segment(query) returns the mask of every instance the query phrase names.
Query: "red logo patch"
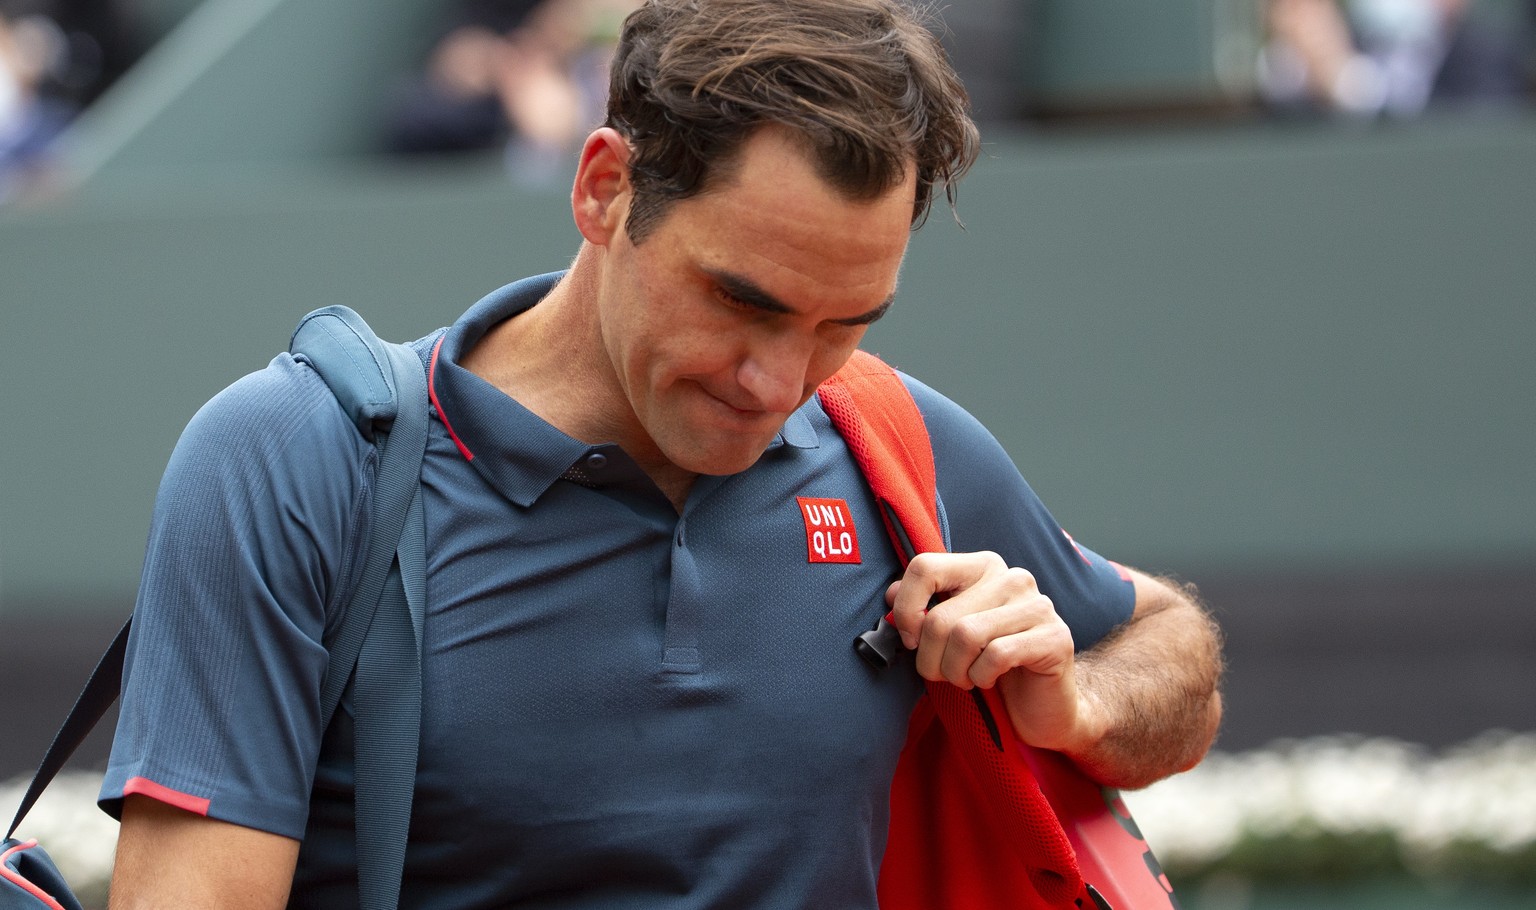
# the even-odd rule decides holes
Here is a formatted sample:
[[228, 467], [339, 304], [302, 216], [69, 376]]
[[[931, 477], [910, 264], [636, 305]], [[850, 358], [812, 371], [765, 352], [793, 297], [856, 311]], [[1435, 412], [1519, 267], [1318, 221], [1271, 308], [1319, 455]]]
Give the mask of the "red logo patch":
[[861, 563], [856, 530], [846, 500], [796, 497], [805, 525], [809, 563]]

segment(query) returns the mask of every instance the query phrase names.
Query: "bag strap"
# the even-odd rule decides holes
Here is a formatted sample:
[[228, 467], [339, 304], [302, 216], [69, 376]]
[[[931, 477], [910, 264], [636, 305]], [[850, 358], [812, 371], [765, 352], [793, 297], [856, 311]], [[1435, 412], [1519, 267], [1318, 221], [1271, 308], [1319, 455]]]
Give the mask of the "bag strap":
[[[315, 311], [300, 321], [289, 348], [318, 371], [363, 435], [381, 446], [378, 476], [374, 484], [375, 509], [374, 536], [357, 586], [337, 623], [322, 695], [323, 717], [328, 724], [359, 656], [372, 619], [372, 609], [382, 594], [418, 482], [427, 433], [427, 393], [421, 360], [409, 346], [382, 343], [355, 311], [339, 305]], [[9, 840], [46, 789], [120, 695], [123, 669], [132, 622], [131, 615], [105, 650], [42, 758], [5, 836]], [[415, 736], [398, 732], [392, 735], [409, 741], [410, 785], [414, 784]], [[379, 751], [404, 763], [406, 748], [391, 743]], [[382, 828], [399, 830], [403, 853], [405, 822], [387, 821]], [[419, 724], [419, 667], [417, 671], [417, 707], [410, 723]], [[403, 684], [397, 677], [386, 680], [391, 686]], [[380, 658], [386, 666], [399, 658]], [[407, 614], [401, 592], [401, 615]], [[414, 403], [402, 411], [399, 402]], [[419, 640], [419, 623], [412, 642]]]
[[131, 616], [120, 629], [97, 663], [76, 701], [49, 746], [33, 777], [5, 836], [9, 840], [41, 795], [118, 697], [131, 622]]
[[[322, 722], [328, 724], [351, 677], [395, 559], [395, 552], [404, 530], [410, 504], [416, 494], [427, 437], [428, 398], [422, 362], [411, 347], [383, 342], [354, 310], [336, 304], [310, 313], [299, 322], [290, 343], [290, 353], [316, 370], [363, 436], [378, 447], [378, 465], [372, 486], [371, 537], [360, 573], [342, 611], [334, 636], [327, 646], [330, 658], [321, 693]], [[360, 609], [366, 615], [352, 618]]]
[[[936, 476], [931, 443], [923, 418], [904, 383], [892, 368], [870, 354], [857, 350], [848, 363], [821, 386], [818, 393], [824, 409], [846, 442], [874, 494], [903, 565], [919, 552], [942, 552], [947, 549], [938, 515]], [[1050, 804], [1029, 772], [1005, 760], [1007, 749], [999, 716], [1006, 722], [1007, 715], [995, 690], [966, 692], [948, 683], [928, 682], [926, 690], [934, 710], [978, 780], [987, 781], [1006, 813], [1030, 879], [1042, 896], [1054, 903], [1069, 903], [1082, 893], [1083, 883], [1073, 850]]]
[[428, 435], [429, 393], [421, 357], [409, 346], [382, 342], [355, 312], [341, 305], [316, 310], [299, 322], [289, 351], [315, 368], [361, 433], [379, 446], [378, 467], [372, 490], [372, 534], [359, 578], [345, 605], [339, 629], [329, 646], [330, 660], [322, 688], [322, 716], [328, 724], [355, 670], [355, 803], [360, 901], [361, 910], [390, 910], [398, 906], [417, 767], [421, 705], [420, 646], [424, 605], [425, 535], [418, 483]]
[[[1026, 746], [1005, 734], [1006, 708], [996, 690], [973, 690], [970, 697], [951, 685], [929, 683], [927, 705], [914, 712], [911, 737], [898, 768], [892, 795], [893, 828], [881, 881], [882, 907], [1029, 906], [1003, 876], [1001, 889], [950, 879], [938, 895], [915, 890], [916, 880], [898, 879], [891, 894], [886, 889], [886, 872], [957, 860], [960, 854], [989, 857], [982, 868], [972, 861], [967, 867], [978, 879], [999, 877], [998, 843], [1015, 844], [1030, 886], [1051, 906], [1148, 910], [1178, 907], [1166, 877], [1117, 791], [1094, 782], [1062, 754]], [[892, 369], [870, 355], [858, 353], [819, 391], [824, 408], [847, 442], [878, 500], [890, 535], [905, 563], [914, 553], [944, 550], [931, 445], [926, 426], [906, 386]], [[923, 725], [938, 722], [952, 750], [964, 757], [941, 766], [913, 763], [929, 772], [939, 766], [946, 779], [906, 776], [908, 752], [934, 747], [935, 739], [921, 737]], [[961, 775], [983, 784], [986, 819], [978, 819], [943, 800], [974, 792], [952, 784]], [[899, 845], [895, 829], [898, 806], [915, 805], [908, 800], [924, 803], [923, 810], [904, 819], [923, 834]], [[937, 846], [951, 851], [938, 859]]]

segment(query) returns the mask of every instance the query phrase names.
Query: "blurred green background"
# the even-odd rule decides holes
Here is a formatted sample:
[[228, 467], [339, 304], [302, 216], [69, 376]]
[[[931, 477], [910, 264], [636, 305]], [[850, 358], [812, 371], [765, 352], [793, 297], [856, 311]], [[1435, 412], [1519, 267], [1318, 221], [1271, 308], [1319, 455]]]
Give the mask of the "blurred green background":
[[[1256, 748], [1276, 738], [1353, 730], [1445, 746], [1491, 728], [1535, 731], [1536, 611], [1528, 580], [1536, 550], [1536, 305], [1536, 116], [1528, 109], [1438, 114], [1396, 123], [1277, 122], [1253, 114], [1247, 64], [1259, 39], [1253, 2], [1038, 2], [1004, 33], [1019, 57], [990, 88], [1052, 116], [984, 122], [985, 155], [959, 192], [959, 225], [941, 208], [914, 238], [896, 310], [865, 345], [966, 405], [993, 429], [1058, 518], [1081, 541], [1124, 562], [1198, 581], [1229, 631], [1232, 671], [1224, 748]], [[33, 707], [0, 753], [0, 780], [33, 762], [94, 653], [131, 608], [155, 482], [180, 429], [204, 399], [282, 350], [299, 315], [329, 302], [353, 305], [386, 337], [413, 338], [451, 320], [481, 294], [522, 275], [562, 267], [577, 249], [563, 186], [521, 186], [494, 154], [420, 162], [377, 154], [383, 90], [420, 60], [440, 5], [422, 0], [160, 0], [164, 37], [70, 127], [63, 160], [44, 191], [0, 210], [0, 641], [0, 665]], [[1422, 891], [1332, 889], [1333, 903], [1301, 885], [1286, 892], [1190, 896], [1186, 906], [1457, 906]], [[992, 0], [955, 0], [948, 15], [959, 24], [1014, 8]]]

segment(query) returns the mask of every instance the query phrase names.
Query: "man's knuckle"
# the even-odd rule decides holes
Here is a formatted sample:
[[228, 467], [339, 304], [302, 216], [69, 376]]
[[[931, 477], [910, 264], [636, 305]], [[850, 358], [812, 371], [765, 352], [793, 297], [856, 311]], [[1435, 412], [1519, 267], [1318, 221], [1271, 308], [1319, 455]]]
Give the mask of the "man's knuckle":
[[990, 643], [990, 631], [986, 622], [978, 613], [955, 620], [950, 634], [950, 638], [967, 650], [975, 652], [983, 650]]
[[1036, 645], [1041, 655], [1071, 655], [1076, 648], [1069, 628], [1063, 623], [1058, 622], [1044, 629], [1038, 639]]
[[1019, 666], [1028, 658], [1030, 646], [1024, 636], [1008, 636], [990, 643], [983, 658], [993, 664], [1004, 667], [1012, 667]]
[[924, 622], [924, 631], [938, 639], [947, 639], [953, 632], [960, 618], [949, 610], [934, 608], [927, 613]]
[[1009, 593], [1016, 596], [1031, 593], [1037, 590], [1037, 585], [1034, 575], [1027, 570], [1020, 567], [1008, 567], [1005, 571], [1003, 577], [1003, 585]]
[[913, 556], [909, 562], [906, 571], [907, 575], [921, 578], [933, 576], [937, 572], [940, 561], [940, 554], [928, 553], [920, 553]]

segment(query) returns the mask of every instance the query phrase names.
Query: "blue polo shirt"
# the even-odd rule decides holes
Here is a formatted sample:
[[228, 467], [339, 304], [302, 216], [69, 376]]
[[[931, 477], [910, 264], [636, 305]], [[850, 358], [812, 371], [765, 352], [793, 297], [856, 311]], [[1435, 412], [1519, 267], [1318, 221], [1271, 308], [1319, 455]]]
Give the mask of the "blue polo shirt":
[[[850, 645], [886, 611], [882, 593], [900, 569], [859, 471], [815, 399], [795, 413], [753, 468], [736, 475], [698, 478], [681, 514], [620, 447], [572, 440], [457, 363], [492, 326], [539, 302], [557, 276], [522, 280], [485, 298], [448, 330], [429, 375], [435, 414], [421, 476], [428, 542], [422, 740], [402, 899], [403, 907], [874, 908], [891, 777], [921, 685], [908, 658], [882, 673], [866, 666]], [[364, 527], [372, 453], [310, 368], [284, 355], [214, 398], [193, 420], [176, 448], [158, 496], [131, 644], [122, 713], [102, 799], [111, 812], [125, 793], [144, 793], [210, 816], [303, 840], [293, 906], [355, 907], [350, 698], [325, 731], [317, 714], [326, 624], [348, 585]], [[990, 549], [1033, 572], [1084, 648], [1130, 615], [1132, 588], [1112, 564], [1067, 539], [992, 437], [956, 404], [908, 379], [934, 440], [942, 509], [954, 550]]]

